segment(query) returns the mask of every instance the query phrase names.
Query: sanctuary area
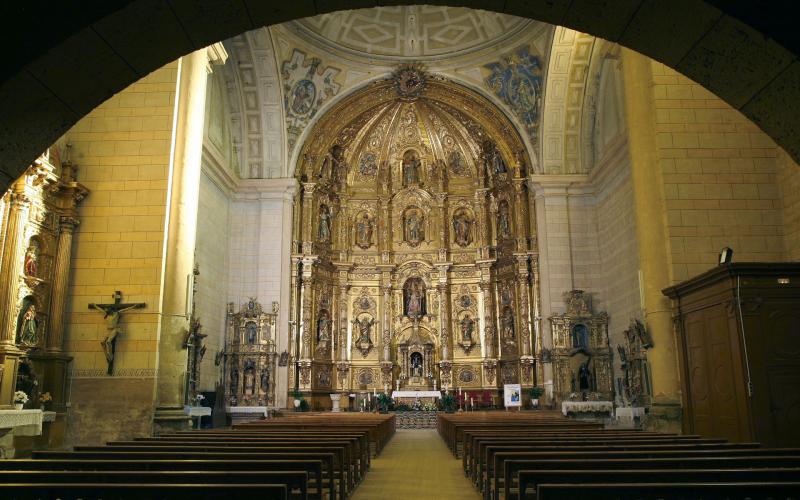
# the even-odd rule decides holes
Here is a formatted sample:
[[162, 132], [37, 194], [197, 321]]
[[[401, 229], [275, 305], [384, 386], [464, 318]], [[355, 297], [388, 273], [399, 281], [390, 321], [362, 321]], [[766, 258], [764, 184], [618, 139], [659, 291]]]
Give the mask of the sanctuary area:
[[[208, 494], [380, 498], [384, 484], [399, 498], [492, 496], [579, 498], [584, 493], [575, 483], [637, 483], [769, 482], [778, 496], [798, 479], [799, 453], [800, 435], [800, 148], [753, 106], [757, 73], [781, 83], [790, 49], [750, 36], [763, 65], [736, 78], [708, 61], [729, 38], [755, 28], [719, 9], [692, 11], [707, 22], [702, 36], [669, 54], [661, 52], [663, 6], [644, 2], [618, 32], [585, 25], [578, 1], [557, 21], [532, 7], [479, 10], [457, 6], [402, 5], [318, 12], [316, 7], [266, 13], [244, 1], [239, 7], [195, 12], [135, 7], [148, 16], [172, 15], [189, 41], [179, 49], [162, 42], [158, 67], [140, 54], [111, 48], [127, 31], [97, 22], [89, 31], [109, 46], [85, 59], [113, 74], [120, 56], [129, 75], [114, 82], [75, 84], [75, 100], [105, 91], [90, 107], [63, 97], [73, 116], [45, 130], [0, 148], [5, 163], [0, 230], [0, 450], [18, 469], [52, 467], [61, 483], [75, 482], [67, 472], [83, 459], [106, 490], [63, 489], [80, 494], [158, 495], [156, 484], [173, 484], [175, 498], [190, 498], [191, 470], [207, 471]], [[71, 76], [60, 62], [30, 68], [35, 84], [55, 89]], [[665, 467], [653, 476], [585, 472], [568, 478], [557, 470], [601, 470], [616, 456], [624, 470]], [[745, 456], [763, 471], [714, 476], [708, 469], [744, 469]], [[275, 483], [252, 485], [246, 471], [269, 469]], [[669, 474], [689, 457], [706, 460], [696, 471]], [[149, 477], [135, 460], [150, 460], [166, 479]], [[109, 487], [127, 477], [142, 490]], [[109, 457], [131, 464], [112, 474]], [[27, 128], [2, 124], [10, 139]], [[200, 17], [207, 31], [191, 31]], [[183, 459], [207, 463], [194, 470]]]

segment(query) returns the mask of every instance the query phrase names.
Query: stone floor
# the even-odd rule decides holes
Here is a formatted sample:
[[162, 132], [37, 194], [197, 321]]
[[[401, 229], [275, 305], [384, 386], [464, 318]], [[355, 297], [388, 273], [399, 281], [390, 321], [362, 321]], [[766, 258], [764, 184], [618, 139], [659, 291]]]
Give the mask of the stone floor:
[[365, 479], [354, 493], [353, 500], [434, 499], [438, 500], [459, 499], [478, 499], [480, 496], [464, 475], [460, 460], [453, 456], [435, 429], [398, 429], [395, 435], [379, 456], [371, 461], [371, 467]]

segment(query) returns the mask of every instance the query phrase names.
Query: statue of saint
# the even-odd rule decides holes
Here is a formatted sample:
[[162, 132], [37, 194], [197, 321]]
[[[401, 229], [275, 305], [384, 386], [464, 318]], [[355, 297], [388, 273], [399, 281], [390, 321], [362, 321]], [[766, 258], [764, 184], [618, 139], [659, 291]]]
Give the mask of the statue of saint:
[[406, 186], [411, 186], [419, 183], [419, 171], [421, 162], [417, 157], [416, 152], [410, 150], [405, 152], [402, 163], [404, 184]]
[[404, 288], [405, 307], [406, 315], [410, 318], [417, 318], [426, 315], [425, 298], [425, 292], [423, 282], [418, 278], [413, 278], [408, 280]]
[[424, 239], [423, 220], [417, 209], [409, 211], [405, 222], [405, 238], [406, 242], [414, 246], [420, 243]]
[[236, 366], [232, 366], [230, 373], [231, 392], [235, 393], [238, 392], [239, 387], [239, 371]]
[[358, 330], [359, 336], [357, 340], [357, 344], [372, 344], [371, 335], [371, 328], [374, 323], [375, 325], [375, 320], [369, 316], [365, 315], [361, 319], [357, 319], [353, 321]]
[[579, 389], [582, 391], [586, 391], [591, 390], [592, 386], [591, 381], [591, 373], [588, 366], [589, 362], [588, 360], [580, 365], [579, 370], [578, 376], [579, 382]]
[[330, 226], [331, 218], [330, 212], [327, 206], [323, 204], [319, 208], [319, 219], [318, 240], [321, 242], [330, 242], [331, 230]]
[[245, 327], [247, 335], [247, 344], [255, 344], [257, 340], [257, 327], [256, 323], [251, 321], [246, 324]]
[[244, 395], [251, 395], [255, 394], [255, 384], [256, 386], [255, 377], [255, 371], [252, 366], [248, 366], [244, 372]]
[[35, 277], [37, 276], [38, 268], [38, 243], [35, 242], [37, 241], [32, 239], [26, 251], [24, 262], [24, 273], [26, 276]]
[[319, 318], [317, 322], [317, 340], [320, 342], [327, 341], [330, 339], [331, 327], [331, 320], [329, 319], [327, 311], [322, 311]]
[[423, 375], [422, 358], [421, 354], [415, 352], [411, 356], [411, 371], [412, 371], [411, 375], [414, 377], [422, 377]]
[[510, 217], [508, 203], [504, 201], [499, 204], [499, 216], [498, 231], [500, 236], [504, 238], [510, 237], [511, 233], [510, 224]]
[[454, 215], [453, 220], [453, 225], [455, 236], [455, 242], [460, 246], [464, 247], [468, 245], [472, 242], [472, 232], [471, 230], [472, 222], [466, 213], [462, 211]]
[[269, 381], [270, 375], [269, 370], [265, 369], [262, 369], [261, 374], [261, 378], [260, 382], [261, 388], [264, 392], [268, 392], [269, 386]]
[[356, 228], [356, 242], [359, 247], [363, 249], [369, 248], [372, 244], [373, 223], [368, 214], [369, 213], [364, 212], [359, 220], [358, 220]]
[[495, 174], [506, 173], [507, 169], [506, 165], [499, 151], [494, 147], [491, 156], [491, 166], [492, 170]]
[[20, 344], [32, 346], [37, 344], [38, 340], [37, 330], [36, 307], [33, 302], [29, 302], [26, 307], [19, 323], [18, 330], [17, 343]]
[[513, 343], [515, 340], [515, 332], [513, 312], [510, 307], [504, 308], [501, 320], [502, 324], [502, 337], [506, 342]]
[[469, 315], [465, 315], [463, 319], [460, 321], [460, 325], [462, 337], [463, 342], [472, 342], [472, 337], [474, 329], [474, 320], [471, 319]]

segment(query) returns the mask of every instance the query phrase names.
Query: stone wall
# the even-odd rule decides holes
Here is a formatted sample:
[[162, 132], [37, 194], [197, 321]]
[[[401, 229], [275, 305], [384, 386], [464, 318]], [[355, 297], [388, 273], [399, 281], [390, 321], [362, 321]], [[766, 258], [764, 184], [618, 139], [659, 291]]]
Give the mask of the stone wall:
[[[64, 137], [64, 142], [71, 144], [71, 158], [78, 168], [77, 178], [92, 191], [79, 207], [80, 226], [75, 231], [65, 331], [65, 351], [72, 356], [68, 440], [72, 445], [147, 434], [150, 428], [157, 349], [157, 330], [165, 214], [177, 64], [173, 63], [154, 72], [108, 100], [76, 124]], [[124, 313], [121, 324], [125, 333], [117, 339], [114, 377], [106, 375], [107, 363], [100, 343], [106, 334], [102, 313], [88, 309], [88, 303], [110, 303], [115, 290], [121, 290], [124, 302], [145, 302], [147, 308]]]
[[782, 218], [777, 159], [780, 151], [770, 138], [737, 111], [699, 85], [659, 63], [652, 62], [656, 114], [655, 118], [660, 164], [664, 178], [663, 191], [666, 205], [668, 234], [673, 264], [673, 282], [681, 281], [705, 271], [716, 264], [718, 252], [725, 246], [733, 248], [735, 261], [781, 261], [784, 257]]
[[800, 261], [800, 168], [785, 152], [781, 151], [778, 160], [778, 175], [783, 213], [784, 259], [790, 261]]

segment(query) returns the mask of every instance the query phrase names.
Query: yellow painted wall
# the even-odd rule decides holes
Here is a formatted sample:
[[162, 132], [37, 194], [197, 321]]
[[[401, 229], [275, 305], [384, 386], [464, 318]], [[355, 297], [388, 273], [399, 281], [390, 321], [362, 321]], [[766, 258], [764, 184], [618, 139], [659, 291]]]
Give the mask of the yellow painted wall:
[[[78, 122], [62, 139], [71, 145], [71, 158], [78, 168], [77, 178], [92, 191], [79, 207], [80, 226], [75, 231], [64, 348], [72, 357], [70, 431], [73, 444], [149, 432], [156, 362], [158, 314], [169, 162], [177, 71], [176, 62], [154, 72], [113, 97]], [[115, 290], [121, 290], [125, 302], [145, 302], [146, 308], [123, 313], [123, 333], [117, 340], [114, 377], [105, 374], [107, 364], [100, 343], [106, 335], [102, 314], [88, 309], [89, 302], [111, 302]]]

